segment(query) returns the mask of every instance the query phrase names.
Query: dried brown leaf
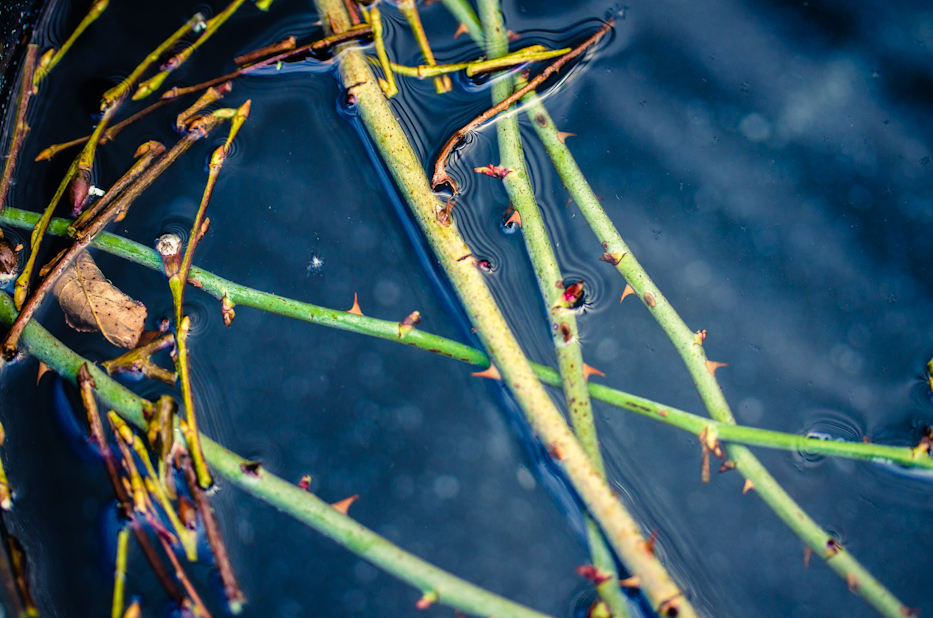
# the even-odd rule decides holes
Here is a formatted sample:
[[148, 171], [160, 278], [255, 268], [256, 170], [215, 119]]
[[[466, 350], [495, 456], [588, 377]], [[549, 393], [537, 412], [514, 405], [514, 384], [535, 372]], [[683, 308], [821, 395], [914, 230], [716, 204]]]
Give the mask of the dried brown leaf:
[[56, 282], [53, 292], [63, 309], [68, 325], [80, 332], [101, 332], [108, 341], [118, 346], [131, 349], [136, 346], [143, 329], [147, 311], [144, 305], [126, 295], [104, 277], [88, 252], [84, 251], [78, 255], [73, 264]]

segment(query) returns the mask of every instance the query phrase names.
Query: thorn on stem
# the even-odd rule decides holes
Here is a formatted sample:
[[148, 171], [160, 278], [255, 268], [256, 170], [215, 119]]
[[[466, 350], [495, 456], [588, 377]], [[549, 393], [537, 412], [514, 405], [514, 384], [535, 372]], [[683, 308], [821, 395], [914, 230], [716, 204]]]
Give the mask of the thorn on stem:
[[522, 228], [522, 221], [520, 213], [516, 210], [510, 204], [503, 216], [503, 226], [510, 229], [517, 224], [518, 228]]
[[564, 461], [566, 457], [563, 447], [556, 443], [549, 445], [548, 448], [548, 453], [554, 460], [559, 461]]
[[480, 372], [475, 372], [471, 374], [474, 377], [486, 378], [495, 380], [502, 381], [502, 377], [499, 371], [494, 364], [490, 364], [490, 365], [487, 369]]
[[354, 299], [352, 307], [346, 312], [360, 316], [364, 315], [361, 309], [358, 301], [358, 297], [357, 293], [354, 293]]
[[728, 363], [717, 362], [706, 360], [705, 364], [707, 369], [711, 375], [715, 377], [715, 373], [718, 368], [728, 366]]
[[641, 582], [639, 576], [633, 576], [619, 581], [619, 586], [623, 588], [636, 589], [636, 590], [641, 588]]
[[813, 553], [812, 549], [807, 545], [804, 549], [804, 567], [808, 569], [809, 565], [810, 559]]
[[45, 363], [40, 361], [37, 375], [36, 384], [38, 385], [42, 378], [46, 373], [50, 371], [50, 369]]
[[643, 546], [646, 552], [652, 555], [655, 555], [655, 547], [658, 537], [658, 533], [656, 529], [651, 532], [648, 540], [644, 542]]
[[349, 507], [359, 498], [359, 494], [357, 494], [331, 504], [332, 508], [340, 513], [344, 515], [348, 514]]
[[457, 28], [453, 35], [453, 38], [456, 39], [463, 34], [469, 33], [469, 27], [464, 23], [459, 23]]
[[631, 285], [627, 284], [624, 290], [620, 300], [621, 304], [628, 295], [632, 295], [635, 293], [634, 290]]
[[857, 594], [859, 589], [861, 586], [861, 582], [854, 573], [848, 573], [846, 576], [846, 580], [850, 593]]
[[568, 132], [558, 131], [557, 136], [561, 143], [565, 145], [567, 137], [577, 136], [577, 134]]
[[599, 370], [584, 363], [583, 366], [583, 373], [584, 379], [588, 381], [590, 375], [595, 375], [605, 377], [605, 373]]
[[612, 578], [612, 574], [602, 570], [593, 565], [582, 565], [575, 568], [577, 574], [591, 581], [597, 586]]
[[742, 492], [743, 495], [747, 494], [749, 490], [750, 491], [756, 487], [751, 479], [746, 479], [746, 480], [743, 487]]
[[438, 602], [439, 596], [436, 591], [428, 591], [423, 593], [422, 597], [417, 601], [415, 605], [416, 609], [421, 610], [427, 609], [432, 605]]

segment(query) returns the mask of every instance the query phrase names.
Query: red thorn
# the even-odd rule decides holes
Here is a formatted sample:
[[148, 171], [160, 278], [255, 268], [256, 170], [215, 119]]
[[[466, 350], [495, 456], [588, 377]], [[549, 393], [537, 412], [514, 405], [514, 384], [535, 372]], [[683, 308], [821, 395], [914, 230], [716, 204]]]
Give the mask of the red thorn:
[[592, 565], [577, 566], [575, 570], [577, 574], [591, 581], [597, 586], [610, 579], [611, 579], [612, 575]]
[[590, 375], [597, 375], [605, 378], [605, 373], [599, 370], [584, 363], [583, 366], [583, 373], [585, 380], [589, 381], [588, 380]]
[[470, 375], [475, 377], [486, 378], [495, 380], [502, 381], [502, 377], [499, 371], [494, 364], [490, 364], [489, 368], [483, 371], [479, 372], [475, 372]]
[[657, 530], [652, 530], [648, 540], [644, 544], [644, 548], [647, 553], [654, 555], [655, 553], [655, 547], [658, 536]]
[[344, 515], [348, 514], [349, 507], [358, 499], [359, 495], [357, 494], [344, 499], [335, 503], [331, 504], [332, 508], [340, 513]]
[[45, 363], [40, 361], [39, 365], [37, 378], [35, 383], [38, 385], [41, 379], [46, 373], [50, 371], [50, 369]]
[[522, 220], [519, 212], [517, 210], [512, 212], [508, 219], [505, 221], [505, 225], [513, 224], [513, 223], [517, 224], [520, 229], [522, 226]]

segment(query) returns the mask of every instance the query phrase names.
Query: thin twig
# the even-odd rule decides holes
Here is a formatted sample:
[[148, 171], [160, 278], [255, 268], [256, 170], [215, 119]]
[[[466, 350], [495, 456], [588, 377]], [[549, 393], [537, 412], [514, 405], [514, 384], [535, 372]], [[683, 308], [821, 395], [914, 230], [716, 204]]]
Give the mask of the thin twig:
[[32, 82], [33, 89], [37, 89], [40, 84], [51, 71], [61, 60], [69, 50], [77, 39], [103, 12], [109, 6], [109, 0], [97, 0], [90, 8], [87, 13], [63, 45], [56, 51], [51, 49], [46, 52]]
[[31, 234], [29, 258], [15, 284], [14, 301], [17, 307], [21, 308], [28, 295], [36, 259], [48, 223], [67, 187], [71, 186], [72, 203], [76, 210], [80, 210], [86, 201], [90, 184], [89, 179], [95, 156], [97, 146], [104, 130], [126, 97], [130, 89], [147, 69], [153, 63], [168, 49], [204, 19], [200, 14], [196, 14], [141, 62], [128, 77], [104, 93], [101, 100], [102, 117], [79, 155], [69, 167], [52, 200]]
[[204, 491], [200, 488], [195, 470], [187, 453], [180, 453], [176, 458], [177, 466], [181, 468], [184, 473], [187, 485], [199, 512], [204, 526], [205, 534], [214, 556], [216, 566], [219, 572], [230, 611], [234, 614], [239, 614], [247, 600], [239, 584], [214, 511]]
[[[429, 66], [433, 66], [437, 65], [433, 52], [431, 48], [422, 24], [415, 0], [403, 0], [397, 3], [397, 7], [409, 23], [425, 62]], [[441, 75], [434, 78], [435, 89], [438, 94], [448, 92], [452, 89], [450, 77], [446, 75]]]
[[179, 269], [173, 272], [167, 272], [175, 309], [176, 341], [176, 354], [175, 361], [190, 431], [185, 435], [189, 442], [191, 455], [202, 489], [208, 489], [212, 483], [209, 471], [203, 459], [198, 441], [197, 417], [191, 385], [190, 375], [190, 361], [187, 344], [190, 321], [184, 313], [184, 301], [185, 289], [195, 250], [207, 230], [206, 210], [232, 141], [250, 112], [251, 101], [247, 100], [234, 114], [226, 143], [214, 150], [209, 163], [209, 175], [198, 211], [192, 226], [187, 248]]
[[125, 525], [118, 534], [117, 539], [117, 547], [115, 564], [114, 585], [111, 615], [112, 618], [122, 618], [124, 606], [124, 594], [130, 530], [129, 525]]
[[33, 91], [31, 84], [35, 70], [37, 51], [38, 47], [31, 43], [27, 48], [21, 73], [20, 89], [14, 126], [0, 183], [0, 212], [6, 206], [8, 196], [13, 179], [16, 164], [29, 127], [26, 123], [26, 116], [31, 95]]
[[247, 53], [234, 58], [234, 63], [238, 65], [245, 65], [272, 55], [278, 54], [282, 52], [291, 51], [296, 48], [296, 37], [290, 36], [281, 41]]
[[98, 385], [92, 374], [100, 372], [97, 368], [85, 362], [80, 362], [77, 366], [74, 379], [79, 386], [82, 402], [86, 412], [90, 429], [91, 441], [95, 444], [102, 459], [116, 496], [122, 516], [130, 522], [130, 527], [154, 574], [168, 595], [176, 604], [180, 604], [184, 597], [169, 575], [145, 531], [135, 516], [131, 500], [120, 478], [118, 466], [103, 429], [94, 395]]
[[204, 90], [209, 87], [222, 83], [263, 68], [283, 62], [293, 61], [312, 52], [323, 52], [338, 44], [351, 40], [362, 39], [374, 33], [370, 24], [362, 24], [339, 34], [331, 35], [317, 41], [257, 62], [239, 68], [232, 72], [189, 87], [173, 87], [162, 94], [162, 99], [170, 99]]
[[468, 62], [438, 65], [422, 65], [411, 67], [390, 62], [390, 67], [392, 71], [401, 75], [423, 79], [452, 72], [463, 71], [470, 77], [484, 73], [511, 67], [521, 64], [546, 60], [561, 56], [570, 52], [570, 47], [552, 51], [540, 45], [535, 45], [498, 58], [490, 59], [482, 59]]
[[147, 97], [159, 89], [169, 75], [176, 70], [188, 60], [198, 48], [203, 45], [238, 9], [246, 0], [233, 0], [224, 10], [205, 22], [203, 30], [194, 43], [170, 58], [160, 67], [160, 71], [153, 77], [141, 83], [131, 99], [140, 100]]
[[465, 139], [466, 135], [509, 107], [527, 93], [532, 91], [539, 85], [573, 59], [577, 57], [594, 45], [606, 34], [611, 30], [615, 22], [610, 19], [585, 41], [571, 51], [546, 67], [543, 71], [521, 88], [499, 103], [477, 117], [456, 132], [445, 144], [434, 166], [434, 173], [432, 179], [432, 188], [436, 190], [447, 183], [455, 194], [458, 186], [447, 173], [446, 169], [449, 158], [454, 149]]

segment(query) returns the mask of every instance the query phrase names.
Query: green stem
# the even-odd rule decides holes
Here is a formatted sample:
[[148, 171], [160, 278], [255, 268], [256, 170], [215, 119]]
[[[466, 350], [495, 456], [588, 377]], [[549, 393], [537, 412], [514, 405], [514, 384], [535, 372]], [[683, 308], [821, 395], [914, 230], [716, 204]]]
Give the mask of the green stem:
[[[405, 551], [347, 516], [340, 513], [314, 495], [291, 484], [260, 468], [258, 475], [245, 472], [242, 466], [247, 461], [201, 434], [201, 441], [205, 456], [212, 467], [232, 483], [334, 540], [394, 576], [426, 593], [433, 592], [438, 596], [437, 603], [482, 616], [494, 615], [498, 618], [545, 618], [543, 614], [496, 595], [456, 577]], [[152, 408], [152, 403], [133, 393], [68, 348], [37, 323], [31, 322], [24, 331], [22, 339], [24, 351], [46, 364], [65, 379], [75, 383], [78, 370], [86, 363], [96, 386], [96, 392], [101, 401], [144, 432], [148, 425], [142, 410]], [[9, 325], [15, 318], [15, 310], [8, 295], [0, 292], [0, 320]]]
[[[562, 297], [564, 291], [563, 278], [528, 177], [517, 116], [505, 114], [496, 123], [501, 166], [509, 170], [502, 179], [513, 207], [521, 217], [522, 234], [542, 296], [548, 308], [548, 317], [564, 391], [574, 431], [596, 471], [606, 480], [606, 475], [597, 437], [582, 356], [576, 317]], [[596, 588], [614, 618], [627, 618], [629, 614], [620, 589], [615, 561], [599, 529], [587, 514], [586, 529], [593, 565], [608, 577]], [[508, 39], [497, 0], [480, 0], [479, 4], [486, 37], [486, 50], [490, 59], [502, 58], [508, 52]], [[512, 94], [514, 81], [509, 77], [496, 81], [492, 87], [493, 105], [498, 104]]]
[[[692, 333], [639, 263], [606, 214], [565, 144], [560, 138], [553, 121], [535, 93], [531, 92], [523, 98], [527, 115], [550, 156], [564, 185], [583, 214], [601, 244], [604, 258], [613, 263], [670, 339], [681, 356], [711, 417], [726, 425], [735, 425], [735, 419], [710, 366], [703, 345], [706, 332]], [[826, 557], [826, 545], [831, 536], [803, 511], [745, 446], [729, 445], [728, 455], [736, 464], [736, 469], [748, 479], [769, 506], [817, 555]], [[902, 618], [910, 610], [859, 564], [850, 554], [842, 552], [831, 556], [827, 563], [849, 583], [851, 589], [866, 599], [879, 613], [890, 618]], [[853, 577], [859, 585], [852, 585]]]
[[128, 552], [130, 533], [130, 527], [128, 523], [119, 532], [117, 538], [117, 546], [115, 566], [114, 587], [111, 614], [112, 618], [122, 618], [124, 606], [124, 593]]
[[392, 69], [392, 64], [388, 57], [383, 36], [383, 27], [381, 17], [381, 13], [377, 5], [373, 5], [363, 13], [369, 24], [371, 24], [374, 43], [377, 52], [377, 56], [384, 75], [384, 79], [379, 80], [379, 84], [386, 97], [390, 98], [399, 92]]
[[[398, 10], [403, 14], [412, 30], [425, 62], [429, 66], [436, 66], [437, 64], [422, 24], [415, 0], [401, 0], [397, 5]], [[452, 87], [450, 79], [447, 75], [441, 75], [434, 77], [435, 90], [438, 94], [449, 92]]]
[[[761, 447], [872, 461], [887, 461], [909, 467], [933, 469], [933, 460], [915, 449], [868, 443], [825, 440], [798, 435], [723, 423], [595, 383], [588, 383], [588, 390], [593, 398], [698, 435], [706, 428], [714, 429], [721, 440]], [[193, 265], [189, 281], [197, 281], [203, 291], [221, 301], [225, 295], [232, 304], [245, 306], [314, 324], [387, 340], [425, 350], [482, 368], [488, 368], [490, 363], [486, 354], [464, 344], [416, 329], [399, 339], [397, 321], [383, 320], [318, 306], [260, 291], [232, 282]], [[161, 273], [163, 267], [159, 255], [154, 250], [122, 237], [104, 232], [90, 246]], [[21, 228], [32, 227], [39, 215], [10, 207], [0, 215], [0, 222]], [[562, 383], [559, 373], [551, 368], [532, 362], [533, 371], [543, 383], [560, 388]], [[68, 220], [55, 218], [50, 224], [48, 232], [59, 237], [67, 235]]]
[[70, 49], [79, 36], [98, 18], [109, 5], [109, 0], [97, 0], [90, 8], [85, 16], [62, 46], [61, 48], [54, 52], [47, 58], [43, 56], [44, 62], [41, 63], [33, 79], [32, 85], [34, 89], [37, 88], [47, 75], [61, 60]]
[[[443, 223], [447, 210], [432, 190], [422, 165], [377, 82], [362, 51], [353, 44], [342, 46], [338, 57], [340, 77], [345, 88], [351, 89], [358, 102], [361, 121], [424, 233], [437, 259], [457, 293], [472, 324], [526, 417], [532, 429], [555, 458], [591, 514], [599, 523], [610, 543], [620, 556], [639, 576], [653, 606], [665, 615], [677, 613], [683, 618], [692, 618], [696, 613], [654, 555], [645, 551], [639, 526], [627, 513], [606, 481], [597, 473], [579, 442], [535, 374], [485, 282], [483, 273], [473, 263], [470, 250], [454, 226]], [[337, 29], [348, 29], [350, 21], [341, 0], [317, 0], [317, 6], [325, 24], [332, 22]]]
[[392, 71], [401, 75], [422, 79], [459, 71], [466, 71], [467, 75], [471, 77], [479, 74], [516, 66], [520, 64], [545, 60], [557, 57], [570, 52], [570, 47], [557, 50], [548, 50], [542, 46], [536, 45], [501, 57], [486, 60], [482, 59], [468, 62], [438, 65], [421, 65], [413, 67], [389, 62]]

